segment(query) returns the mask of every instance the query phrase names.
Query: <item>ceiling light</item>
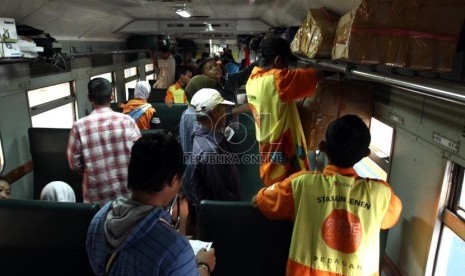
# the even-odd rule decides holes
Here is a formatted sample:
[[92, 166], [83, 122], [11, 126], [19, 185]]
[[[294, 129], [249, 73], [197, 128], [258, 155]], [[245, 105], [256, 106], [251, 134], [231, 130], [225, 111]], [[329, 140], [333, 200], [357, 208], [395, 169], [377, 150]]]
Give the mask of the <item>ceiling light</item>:
[[185, 6], [182, 7], [184, 8], [180, 8], [176, 9], [176, 13], [180, 16], [186, 18], [188, 18], [192, 16], [192, 10], [191, 10]]

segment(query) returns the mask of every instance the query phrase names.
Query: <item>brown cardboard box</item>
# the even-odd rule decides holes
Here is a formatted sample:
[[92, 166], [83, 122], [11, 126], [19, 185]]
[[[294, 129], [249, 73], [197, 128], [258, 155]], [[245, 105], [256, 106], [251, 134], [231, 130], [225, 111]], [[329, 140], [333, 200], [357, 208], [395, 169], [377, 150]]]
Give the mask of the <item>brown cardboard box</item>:
[[332, 52], [332, 59], [340, 59], [363, 64], [383, 64], [398, 67], [404, 67], [417, 70], [433, 70], [442, 72], [452, 70], [456, 46], [465, 17], [465, 0], [447, 0], [443, 1], [425, 0], [362, 0], [360, 5], [345, 15], [339, 20], [335, 43]]
[[322, 57], [330, 57], [339, 16], [335, 13], [325, 8], [319, 9], [310, 9], [306, 17], [303, 21], [298, 32], [291, 43], [291, 50], [297, 54], [303, 55], [309, 58]]
[[358, 116], [363, 119], [365, 123], [369, 126], [373, 111], [373, 87], [367, 83], [343, 80], [330, 80], [326, 79], [318, 84], [316, 94], [312, 97], [306, 99], [303, 103], [299, 105], [299, 112], [303, 128], [307, 143], [308, 149], [312, 151], [317, 150], [320, 142], [324, 140], [326, 129], [331, 121], [344, 115], [353, 114]]

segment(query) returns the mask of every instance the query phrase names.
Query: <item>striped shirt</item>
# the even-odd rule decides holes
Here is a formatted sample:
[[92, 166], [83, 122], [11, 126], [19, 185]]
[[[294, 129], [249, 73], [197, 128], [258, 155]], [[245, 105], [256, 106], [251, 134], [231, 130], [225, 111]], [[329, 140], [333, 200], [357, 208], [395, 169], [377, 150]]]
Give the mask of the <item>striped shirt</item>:
[[67, 157], [70, 168], [83, 173], [83, 196], [84, 202], [97, 203], [101, 206], [119, 196], [124, 196], [128, 197], [131, 194], [127, 188], [127, 168], [129, 163], [131, 148], [134, 143], [141, 135], [140, 131], [131, 117], [120, 113], [114, 112], [108, 107], [96, 109], [89, 115], [75, 122], [70, 132], [67, 150]]

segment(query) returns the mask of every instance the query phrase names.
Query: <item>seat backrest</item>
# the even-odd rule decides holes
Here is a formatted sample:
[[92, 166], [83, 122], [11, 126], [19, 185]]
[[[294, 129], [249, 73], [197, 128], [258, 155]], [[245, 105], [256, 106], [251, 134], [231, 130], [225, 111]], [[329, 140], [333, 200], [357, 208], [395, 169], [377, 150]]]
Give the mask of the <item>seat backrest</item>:
[[264, 275], [285, 275], [285, 271], [292, 232], [292, 223], [289, 221], [274, 221], [266, 219], [258, 209], [253, 208], [249, 202], [233, 202], [215, 201], [203, 200], [200, 205], [199, 216], [200, 234], [199, 238], [204, 241], [211, 241], [215, 249], [216, 257], [216, 267], [212, 275], [253, 275], [257, 276]]
[[260, 165], [259, 145], [256, 140], [254, 123], [253, 118], [250, 114], [242, 113], [239, 116], [239, 127], [235, 132], [230, 141], [232, 153], [239, 155], [240, 162], [237, 165], [239, 173], [240, 184], [244, 200], [250, 200], [258, 191], [263, 185], [259, 175]]
[[89, 265], [85, 247], [86, 236], [89, 223], [100, 207], [96, 204], [55, 202], [35, 200], [23, 200], [9, 199], [0, 201], [0, 259], [2, 275], [93, 275]]
[[158, 102], [150, 102], [156, 111], [156, 115], [160, 120], [160, 124], [158, 124], [157, 128], [162, 129], [166, 132], [171, 132], [177, 134], [179, 131], [179, 125], [182, 114], [187, 108], [187, 104], [174, 104], [169, 108], [163, 101], [162, 103]]
[[[233, 202], [205, 200], [200, 203], [199, 214], [199, 239], [204, 241], [213, 242], [212, 246], [215, 250], [216, 258], [216, 267], [212, 275], [228, 276], [233, 275], [252, 275], [257, 276], [284, 275], [287, 262], [293, 227], [292, 221], [267, 220], [259, 210], [251, 206], [250, 202]], [[382, 262], [386, 245], [388, 231], [383, 229], [380, 233], [380, 272], [382, 267]]]
[[28, 128], [30, 151], [33, 163], [33, 199], [39, 199], [41, 191], [45, 185], [52, 181], [63, 181], [69, 184], [73, 189], [75, 193], [77, 202], [82, 202], [82, 177], [76, 172], [72, 171], [69, 167], [66, 156], [67, 145], [70, 129], [44, 128]]
[[152, 102], [164, 103], [165, 101], [166, 93], [167, 89], [152, 88], [151, 92], [148, 99], [147, 98], [147, 102], [149, 102], [154, 103]]

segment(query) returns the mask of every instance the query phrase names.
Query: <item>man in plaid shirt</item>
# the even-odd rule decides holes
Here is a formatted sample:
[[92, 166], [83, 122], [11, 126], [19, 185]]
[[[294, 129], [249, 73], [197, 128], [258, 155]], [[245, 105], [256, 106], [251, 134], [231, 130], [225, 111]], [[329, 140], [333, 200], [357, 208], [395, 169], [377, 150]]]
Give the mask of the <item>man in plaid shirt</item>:
[[112, 111], [110, 104], [112, 96], [112, 87], [110, 82], [102, 78], [95, 78], [88, 83], [88, 97], [92, 104], [94, 109], [89, 115], [76, 121], [71, 129], [67, 149], [67, 157], [70, 168], [83, 174], [83, 196], [84, 202], [97, 203], [101, 206], [119, 196], [130, 197], [130, 192], [127, 188], [127, 171], [132, 145], [141, 135], [140, 131], [135, 122], [130, 116]]

